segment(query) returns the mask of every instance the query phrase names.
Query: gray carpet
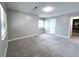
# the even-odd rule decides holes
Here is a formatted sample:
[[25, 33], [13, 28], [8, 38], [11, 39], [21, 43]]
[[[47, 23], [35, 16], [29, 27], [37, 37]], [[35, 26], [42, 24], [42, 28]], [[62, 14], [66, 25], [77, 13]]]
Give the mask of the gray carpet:
[[69, 39], [68, 39], [61, 37], [53, 35], [47, 34], [41, 34], [33, 37], [27, 38], [26, 38], [14, 41], [10, 42], [9, 42], [7, 51], [7, 55], [5, 56], [10, 57], [79, 57], [79, 44], [74, 43]]

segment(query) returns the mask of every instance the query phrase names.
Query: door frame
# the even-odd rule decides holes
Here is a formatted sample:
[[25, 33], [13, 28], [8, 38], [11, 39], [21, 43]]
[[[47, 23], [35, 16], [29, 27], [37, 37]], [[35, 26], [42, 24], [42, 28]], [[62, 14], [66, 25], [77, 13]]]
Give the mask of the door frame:
[[79, 19], [79, 16], [73, 16], [75, 17], [71, 17], [70, 20], [69, 32], [69, 38], [71, 38], [72, 34], [73, 23], [73, 19]]

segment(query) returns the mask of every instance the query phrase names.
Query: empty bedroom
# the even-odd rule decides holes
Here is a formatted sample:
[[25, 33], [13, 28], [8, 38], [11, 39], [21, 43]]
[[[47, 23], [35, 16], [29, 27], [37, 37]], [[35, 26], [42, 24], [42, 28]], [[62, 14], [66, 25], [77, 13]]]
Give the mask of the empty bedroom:
[[79, 57], [79, 2], [0, 2], [0, 57]]

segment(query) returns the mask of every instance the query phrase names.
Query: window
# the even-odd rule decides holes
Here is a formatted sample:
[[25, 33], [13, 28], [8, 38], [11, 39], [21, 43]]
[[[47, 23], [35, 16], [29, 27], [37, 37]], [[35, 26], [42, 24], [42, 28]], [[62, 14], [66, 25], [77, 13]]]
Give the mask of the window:
[[39, 20], [39, 25], [38, 23], [39, 26], [37, 27], [42, 28], [44, 27], [44, 21], [43, 20]]

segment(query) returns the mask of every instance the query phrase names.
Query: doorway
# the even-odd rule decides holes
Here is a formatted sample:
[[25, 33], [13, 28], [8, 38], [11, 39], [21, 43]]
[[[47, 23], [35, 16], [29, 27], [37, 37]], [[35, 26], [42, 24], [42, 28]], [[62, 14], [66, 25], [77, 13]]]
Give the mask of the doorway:
[[79, 17], [72, 17], [71, 20], [71, 28], [70, 35], [70, 39], [74, 42], [79, 44]]
[[72, 26], [73, 24], [72, 29], [72, 36], [79, 36], [79, 19], [77, 18], [78, 19], [73, 19], [73, 23]]
[[71, 28], [70, 33], [70, 37], [75, 36], [79, 36], [79, 17], [72, 17], [71, 20], [71, 25], [70, 23], [71, 27], [69, 28]]

